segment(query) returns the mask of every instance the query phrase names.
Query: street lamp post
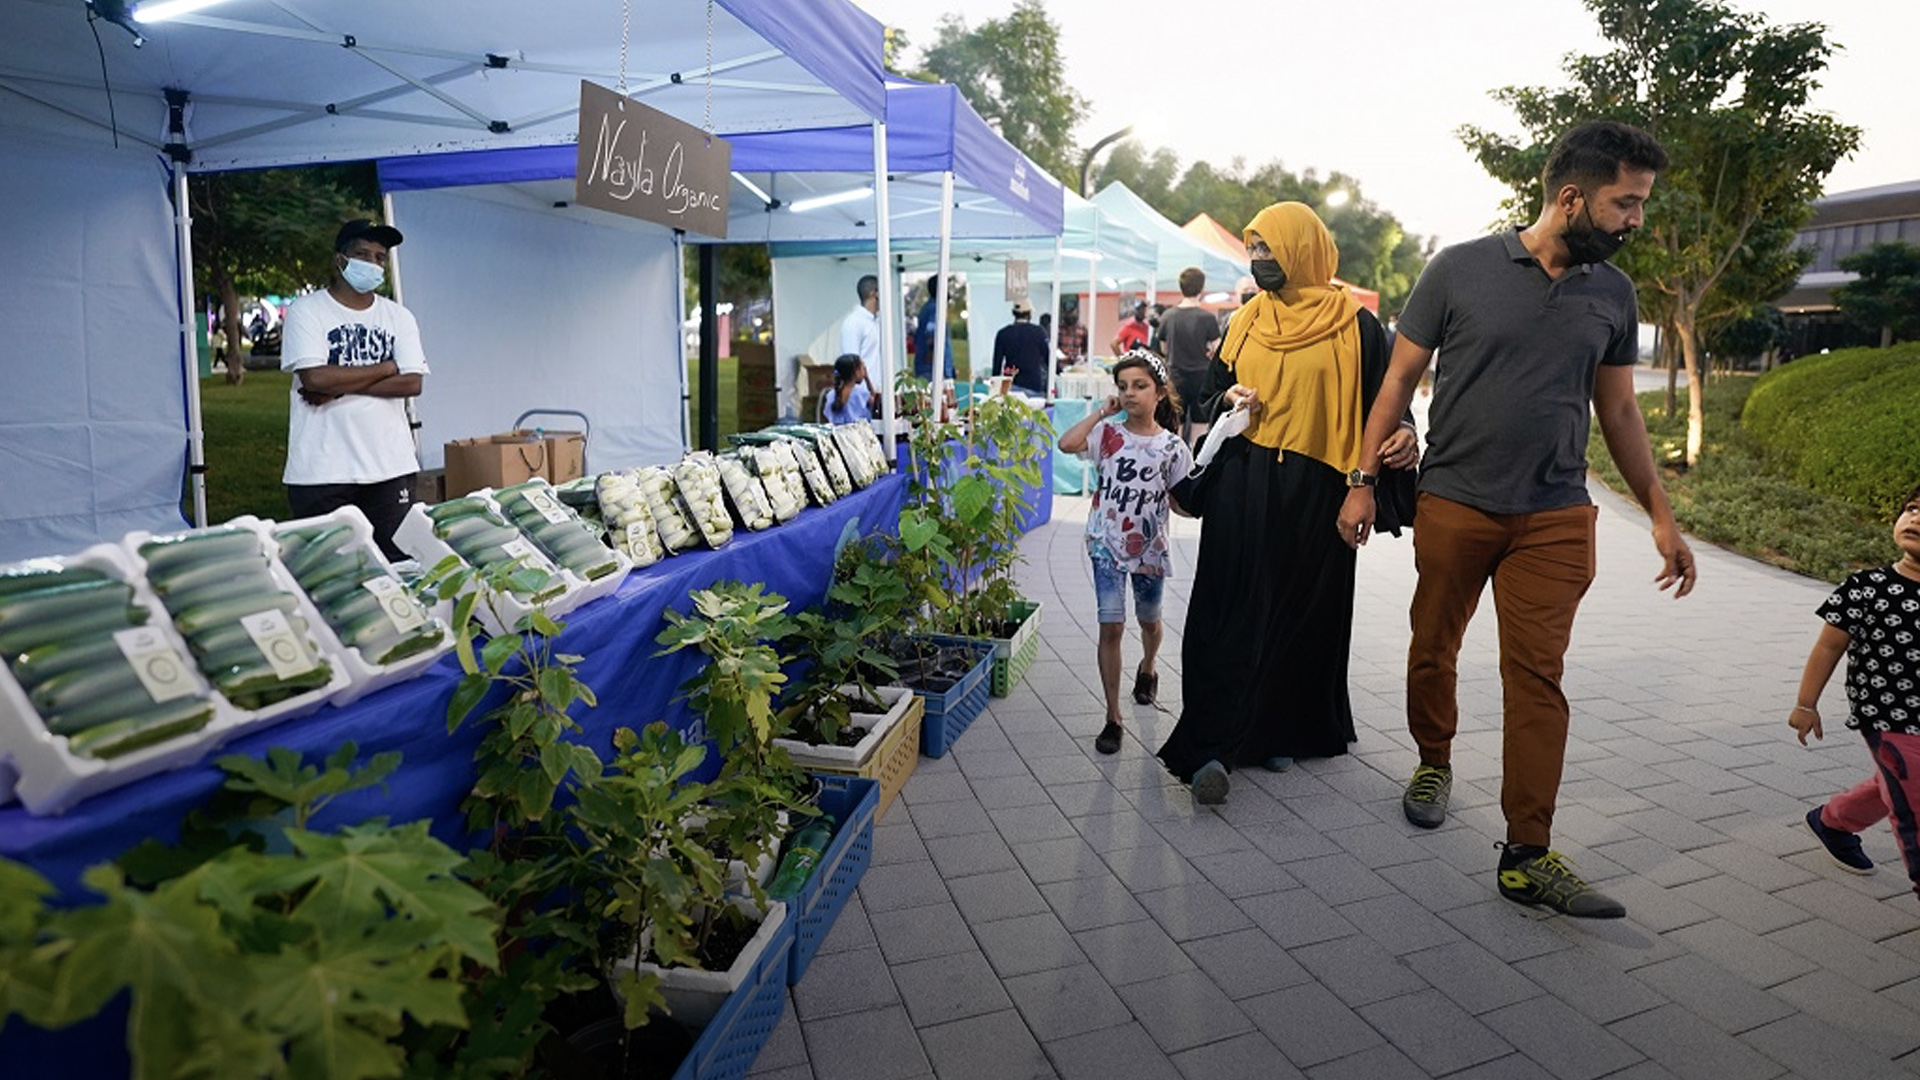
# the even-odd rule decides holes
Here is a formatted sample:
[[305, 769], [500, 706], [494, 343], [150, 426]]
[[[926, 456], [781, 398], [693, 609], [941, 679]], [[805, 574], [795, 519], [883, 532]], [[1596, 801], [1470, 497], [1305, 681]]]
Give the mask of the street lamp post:
[[1080, 172], [1080, 192], [1083, 198], [1090, 198], [1093, 193], [1091, 189], [1091, 169], [1094, 159], [1100, 151], [1109, 145], [1130, 135], [1134, 126], [1130, 124], [1097, 140], [1083, 155]]

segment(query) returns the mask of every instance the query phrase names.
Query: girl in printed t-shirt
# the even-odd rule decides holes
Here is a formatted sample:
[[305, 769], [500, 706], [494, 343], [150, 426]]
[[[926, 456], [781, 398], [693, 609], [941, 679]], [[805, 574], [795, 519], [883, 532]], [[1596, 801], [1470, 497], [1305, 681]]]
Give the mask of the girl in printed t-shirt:
[[1808, 735], [1825, 737], [1817, 701], [1843, 654], [1847, 657], [1846, 693], [1851, 705], [1847, 726], [1861, 731], [1876, 769], [1873, 776], [1806, 813], [1806, 824], [1840, 868], [1859, 874], [1870, 874], [1874, 868], [1857, 834], [1890, 816], [1896, 841], [1916, 893], [1920, 893], [1920, 678], [1920, 486], [1905, 498], [1892, 533], [1902, 556], [1895, 564], [1852, 573], [1817, 610], [1826, 622], [1811, 651], [1788, 722], [1804, 746]]
[[1161, 605], [1164, 582], [1171, 565], [1168, 527], [1172, 488], [1186, 479], [1193, 463], [1190, 450], [1178, 435], [1180, 406], [1162, 359], [1138, 349], [1119, 360], [1113, 372], [1118, 392], [1061, 436], [1058, 446], [1065, 453], [1090, 453], [1099, 479], [1088, 516], [1087, 545], [1093, 568], [1100, 630], [1097, 655], [1106, 698], [1106, 723], [1094, 743], [1099, 753], [1112, 754], [1119, 750], [1123, 726], [1119, 690], [1126, 586], [1130, 577], [1144, 652], [1132, 689], [1136, 703], [1153, 704], [1157, 691], [1156, 655], [1162, 638]]

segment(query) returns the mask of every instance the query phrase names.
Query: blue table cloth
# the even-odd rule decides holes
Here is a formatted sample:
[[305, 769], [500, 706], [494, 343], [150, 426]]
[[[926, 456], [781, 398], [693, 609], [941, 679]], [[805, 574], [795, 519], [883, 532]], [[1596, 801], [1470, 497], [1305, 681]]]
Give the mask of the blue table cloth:
[[1090, 414], [1095, 403], [1090, 399], [1074, 398], [1062, 398], [1055, 401], [1051, 408], [1055, 441], [1048, 463], [1052, 472], [1052, 491], [1059, 494], [1076, 495], [1089, 493], [1094, 482], [1091, 463], [1083, 456], [1060, 451], [1057, 446], [1058, 436]]

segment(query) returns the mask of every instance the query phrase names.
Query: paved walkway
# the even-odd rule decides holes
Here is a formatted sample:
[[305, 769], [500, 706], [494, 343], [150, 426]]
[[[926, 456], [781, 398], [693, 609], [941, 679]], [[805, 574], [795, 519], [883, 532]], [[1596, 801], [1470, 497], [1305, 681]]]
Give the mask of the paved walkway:
[[[1565, 683], [1575, 714], [1555, 843], [1630, 908], [1628, 919], [1596, 924], [1536, 913], [1498, 898], [1493, 881], [1499, 815], [1499, 688], [1490, 602], [1465, 643], [1452, 817], [1432, 834], [1404, 823], [1397, 798], [1415, 759], [1401, 714], [1411, 542], [1379, 538], [1362, 553], [1351, 679], [1360, 740], [1346, 758], [1305, 762], [1283, 775], [1239, 772], [1223, 809], [1198, 808], [1151, 755], [1178, 714], [1186, 581], [1170, 586], [1161, 694], [1170, 713], [1134, 708], [1122, 754], [1103, 759], [1090, 747], [1102, 713], [1094, 661], [1092, 582], [1080, 543], [1085, 500], [1058, 499], [1054, 522], [1026, 540], [1022, 587], [1045, 602], [1043, 654], [1023, 685], [974, 724], [944, 760], [924, 760], [876, 833], [875, 863], [806, 977], [754, 1075], [783, 1080], [1250, 1078], [1664, 1078], [1856, 1080], [1920, 1075], [1920, 915], [1885, 827], [1865, 837], [1881, 872], [1861, 879], [1835, 869], [1798, 821], [1809, 804], [1867, 775], [1863, 746], [1845, 730], [1809, 751], [1784, 727], [1824, 586], [1707, 548], [1697, 592], [1679, 603], [1657, 592], [1643, 517], [1602, 492], [1599, 576], [1581, 612]], [[1198, 523], [1180, 522], [1179, 567], [1193, 566]], [[1837, 677], [1825, 713], [1845, 714]], [[1137, 637], [1128, 638], [1125, 670], [1138, 660]]]

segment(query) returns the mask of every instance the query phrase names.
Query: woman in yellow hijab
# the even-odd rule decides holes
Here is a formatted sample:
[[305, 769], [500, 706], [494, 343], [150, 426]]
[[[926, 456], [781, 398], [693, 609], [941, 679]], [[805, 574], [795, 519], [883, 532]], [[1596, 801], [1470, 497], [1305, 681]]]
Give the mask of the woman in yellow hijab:
[[1233, 768], [1257, 765], [1279, 772], [1297, 758], [1342, 755], [1355, 737], [1347, 684], [1356, 555], [1336, 531], [1336, 519], [1350, 484], [1379, 484], [1378, 504], [1406, 511], [1377, 516], [1376, 527], [1395, 534], [1410, 517], [1417, 442], [1410, 417], [1381, 450], [1386, 469], [1378, 479], [1358, 473], [1365, 416], [1388, 366], [1387, 334], [1336, 278], [1339, 250], [1323, 222], [1302, 202], [1282, 202], [1261, 210], [1242, 233], [1259, 293], [1233, 316], [1211, 371], [1217, 413], [1245, 407], [1250, 419], [1246, 431], [1223, 446], [1182, 504], [1203, 513], [1202, 536], [1183, 642], [1183, 712], [1158, 756], [1205, 804], [1224, 801]]

